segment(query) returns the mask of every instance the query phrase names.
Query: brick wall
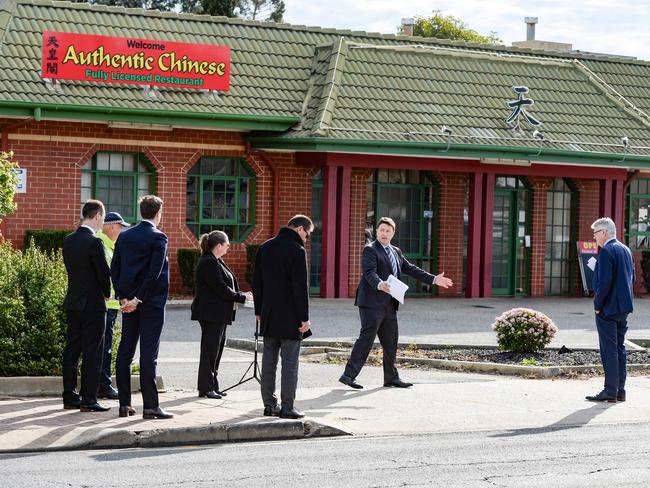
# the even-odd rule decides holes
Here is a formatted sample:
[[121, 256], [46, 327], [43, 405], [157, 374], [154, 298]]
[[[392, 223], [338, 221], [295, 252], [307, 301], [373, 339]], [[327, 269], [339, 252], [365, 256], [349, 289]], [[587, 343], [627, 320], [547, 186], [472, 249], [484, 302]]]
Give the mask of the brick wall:
[[273, 168], [260, 156], [246, 154], [242, 133], [235, 132], [176, 129], [170, 132], [146, 130], [112, 129], [103, 124], [89, 124], [58, 122], [36, 122], [9, 134], [9, 149], [14, 151], [16, 160], [28, 171], [28, 193], [15, 195], [19, 210], [6, 218], [4, 224], [5, 236], [17, 247], [21, 246], [26, 229], [74, 229], [78, 221], [80, 206], [81, 167], [98, 151], [123, 151], [143, 153], [156, 169], [156, 194], [165, 201], [161, 229], [169, 236], [169, 252], [172, 292], [183, 292], [177, 268], [176, 255], [178, 248], [197, 247], [197, 239], [185, 225], [186, 189], [186, 173], [201, 156], [247, 157], [248, 163], [257, 175], [256, 212], [257, 225], [243, 243], [233, 243], [226, 259], [245, 289], [249, 288], [244, 281], [246, 265], [246, 244], [263, 242], [278, 230], [272, 228], [274, 204], [274, 170], [280, 173], [279, 223], [283, 226], [294, 213], [311, 213], [311, 178], [314, 168], [296, 166], [292, 154], [274, 153], [267, 158]]

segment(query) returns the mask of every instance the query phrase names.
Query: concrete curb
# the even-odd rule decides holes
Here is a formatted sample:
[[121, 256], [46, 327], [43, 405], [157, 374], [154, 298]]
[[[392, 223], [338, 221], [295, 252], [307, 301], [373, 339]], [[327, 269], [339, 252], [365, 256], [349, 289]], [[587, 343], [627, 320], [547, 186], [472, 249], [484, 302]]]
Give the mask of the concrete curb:
[[12, 453], [44, 452], [101, 449], [165, 447], [222, 443], [279, 440], [292, 440], [306, 438], [342, 436], [351, 435], [351, 433], [341, 429], [309, 420], [286, 420], [282, 419], [241, 424], [213, 424], [201, 426], [166, 428], [141, 431], [134, 431], [123, 429], [90, 430], [87, 435], [75, 440], [64, 446], [31, 448], [27, 449], [0, 449], [1, 454]]
[[[63, 388], [62, 377], [58, 376], [37, 376], [29, 377], [21, 376], [19, 377], [0, 377], [0, 396], [25, 397], [50, 396], [60, 396]], [[140, 384], [139, 375], [132, 375], [131, 384], [132, 393], [140, 390]], [[165, 388], [162, 376], [157, 376], [156, 381], [157, 387], [159, 392], [164, 392]], [[113, 384], [116, 384], [114, 377]], [[80, 379], [77, 383], [80, 384]]]
[[[563, 374], [596, 371], [602, 374], [603, 370], [601, 365], [559, 366], [528, 366], [511, 364], [479, 362], [425, 358], [414, 358], [398, 356], [397, 361], [402, 364], [425, 365], [441, 369], [467, 372], [488, 373], [493, 373], [539, 379], [556, 377]], [[326, 357], [347, 360], [349, 357], [349, 353], [334, 352], [328, 352]], [[646, 364], [627, 364], [628, 371], [650, 369], [650, 365]]]

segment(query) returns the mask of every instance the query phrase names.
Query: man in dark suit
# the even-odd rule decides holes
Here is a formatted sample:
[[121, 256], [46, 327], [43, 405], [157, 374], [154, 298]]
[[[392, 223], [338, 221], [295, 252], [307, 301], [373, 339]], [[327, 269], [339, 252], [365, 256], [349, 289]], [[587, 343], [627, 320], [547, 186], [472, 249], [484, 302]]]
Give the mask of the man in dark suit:
[[[68, 327], [66, 345], [63, 357], [63, 401], [65, 409], [79, 409], [83, 412], [97, 412], [106, 411], [110, 409], [97, 403], [97, 396], [102, 358], [106, 308], [106, 301], [110, 296], [110, 271], [105, 257], [102, 243], [95, 235], [96, 231], [102, 227], [105, 211], [102, 202], [95, 200], [87, 200], [82, 209], [82, 221], [77, 230], [65, 238], [63, 246], [63, 256], [68, 278], [68, 288], [64, 303], [67, 314]], [[79, 357], [82, 356], [81, 381], [80, 393], [76, 392]]]
[[141, 198], [139, 204], [142, 220], [139, 224], [124, 231], [118, 237], [111, 265], [111, 274], [116, 296], [120, 301], [123, 313], [122, 334], [116, 360], [116, 378], [120, 403], [119, 416], [134, 415], [135, 411], [131, 406], [131, 365], [138, 342], [140, 342], [140, 385], [143, 398], [143, 419], [165, 419], [174, 417], [160, 408], [156, 383], [156, 365], [169, 286], [169, 276], [167, 252], [167, 236], [157, 228], [161, 219], [163, 201], [154, 195], [148, 195]]
[[355, 379], [361, 370], [372, 348], [374, 340], [378, 336], [383, 349], [384, 386], [406, 388], [413, 385], [400, 379], [395, 365], [398, 340], [398, 330], [397, 313], [399, 302], [390, 295], [390, 287], [387, 281], [390, 275], [400, 279], [401, 275], [405, 274], [424, 282], [446, 288], [453, 285], [452, 281], [444, 276], [444, 272], [436, 276], [429, 273], [410, 263], [403, 255], [400, 249], [390, 244], [397, 228], [392, 218], [382, 217], [377, 224], [377, 239], [364, 248], [362, 256], [362, 275], [357, 291], [355, 305], [359, 307], [361, 326], [360, 334], [355, 343], [343, 374], [338, 381], [355, 389], [363, 388]]
[[616, 239], [616, 225], [610, 218], [602, 218], [595, 221], [591, 226], [599, 251], [594, 271], [594, 304], [596, 324], [599, 337], [600, 353], [605, 375], [604, 388], [600, 393], [585, 398], [590, 401], [615, 403], [626, 400], [625, 384], [626, 378], [626, 351], [624, 342], [627, 329], [627, 315], [633, 311], [633, 283], [635, 279], [634, 263], [629, 248]]
[[[315, 227], [310, 218], [303, 215], [295, 215], [275, 237], [263, 243], [257, 251], [252, 285], [256, 318], [260, 321], [260, 335], [264, 337], [264, 342], [261, 377], [261, 393], [264, 406], [264, 415], [295, 419], [305, 417], [294, 406], [297, 384], [299, 359], [301, 340], [310, 334], [307, 258], [304, 245]], [[281, 406], [279, 409], [276, 394], [276, 372], [279, 353], [282, 358], [281, 383]]]

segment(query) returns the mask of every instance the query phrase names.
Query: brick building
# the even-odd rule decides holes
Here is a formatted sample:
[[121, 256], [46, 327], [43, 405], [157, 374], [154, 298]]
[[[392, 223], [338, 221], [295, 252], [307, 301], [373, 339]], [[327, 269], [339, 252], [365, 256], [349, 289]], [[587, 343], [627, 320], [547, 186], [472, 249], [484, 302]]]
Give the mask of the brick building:
[[[2, 220], [2, 234], [19, 246], [27, 229], [74, 229], [81, 202], [93, 196], [135, 223], [137, 196], [153, 192], [165, 200], [162, 228], [169, 236], [173, 291], [182, 291], [176, 260], [177, 249], [196, 247], [199, 234], [215, 228], [227, 230], [233, 244], [227, 258], [238, 276], [244, 277], [247, 245], [262, 243], [295, 213], [311, 214], [319, 225], [309, 245], [312, 291], [325, 297], [350, 297], [356, 290], [361, 252], [379, 215], [390, 215], [398, 224], [396, 243], [415, 264], [433, 271], [444, 270], [458, 285], [439, 295], [478, 297], [497, 295], [573, 295], [582, 293], [574, 244], [592, 239], [590, 223], [600, 216], [611, 216], [638, 257], [649, 244], [650, 174], [650, 64], [644, 61], [375, 34], [38, 0], [8, 0], [0, 4], [0, 127], [3, 150], [11, 150], [26, 173], [26, 192], [17, 194], [18, 211]], [[230, 47], [229, 88], [223, 91], [49, 78], [41, 73], [45, 31]], [[414, 283], [413, 293], [426, 296], [433, 291]]]

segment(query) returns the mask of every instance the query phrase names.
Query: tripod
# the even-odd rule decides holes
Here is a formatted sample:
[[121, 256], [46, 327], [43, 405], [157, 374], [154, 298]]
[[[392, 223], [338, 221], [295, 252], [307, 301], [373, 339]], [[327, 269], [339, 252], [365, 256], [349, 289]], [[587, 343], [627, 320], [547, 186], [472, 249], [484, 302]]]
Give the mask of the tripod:
[[[253, 360], [248, 367], [240, 379], [237, 383], [221, 391], [225, 392], [242, 384], [254, 379], [259, 383], [261, 383], [261, 376], [258, 361], [259, 330], [259, 322], [260, 321], [256, 320], [256, 327], [254, 337], [254, 356]], [[252, 368], [252, 376], [246, 377], [246, 376]]]

